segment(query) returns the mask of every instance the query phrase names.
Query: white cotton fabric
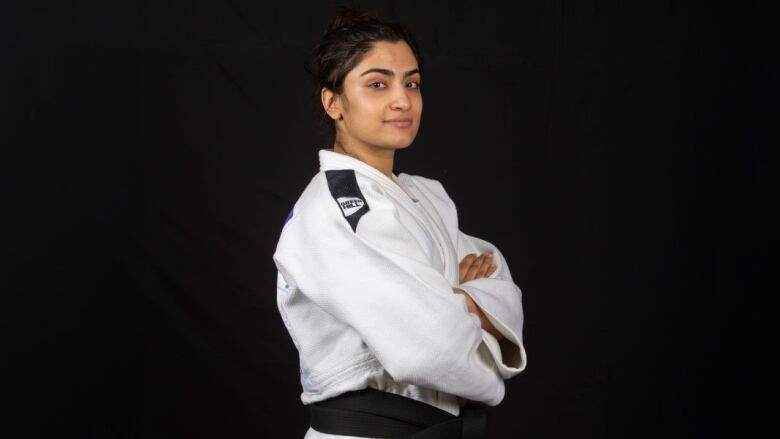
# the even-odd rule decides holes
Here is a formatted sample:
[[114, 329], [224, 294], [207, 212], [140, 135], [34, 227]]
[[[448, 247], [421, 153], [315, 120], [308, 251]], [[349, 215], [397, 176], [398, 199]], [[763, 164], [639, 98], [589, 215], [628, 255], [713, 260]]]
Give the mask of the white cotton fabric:
[[[282, 231], [273, 259], [278, 270], [277, 299], [279, 311], [299, 354], [303, 404], [309, 404], [367, 387], [401, 395], [430, 404], [457, 416], [466, 399], [495, 406], [503, 400], [505, 389], [503, 381], [523, 371], [527, 362], [522, 340], [523, 314], [520, 288], [514, 283], [504, 257], [494, 244], [459, 231], [456, 207], [438, 180], [402, 173], [389, 178], [367, 163], [328, 148], [319, 150], [320, 172], [314, 176], [298, 199]], [[368, 208], [353, 230], [329, 190], [325, 170], [352, 169]], [[466, 254], [492, 252], [497, 269], [490, 277], [459, 283], [459, 263]], [[479, 318], [468, 312], [464, 296], [453, 292], [455, 286], [467, 292], [495, 326], [512, 343], [502, 350], [494, 336], [481, 329]], [[321, 433], [310, 428], [305, 438], [349, 438]]]

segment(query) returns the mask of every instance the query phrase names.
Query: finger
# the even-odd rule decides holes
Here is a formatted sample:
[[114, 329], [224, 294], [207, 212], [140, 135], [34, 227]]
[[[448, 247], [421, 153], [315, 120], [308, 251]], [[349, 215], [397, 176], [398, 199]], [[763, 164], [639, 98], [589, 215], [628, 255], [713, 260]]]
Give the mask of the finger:
[[469, 265], [476, 259], [477, 255], [474, 253], [469, 253], [471, 254], [467, 254], [460, 263], [462, 264], [466, 263]]
[[487, 277], [491, 276], [496, 270], [497, 269], [497, 265], [494, 263], [493, 263], [487, 273], [486, 276]]
[[476, 258], [476, 255], [472, 253], [465, 256], [459, 264], [459, 275], [460, 283], [464, 282], [466, 274]]
[[487, 272], [490, 268], [491, 267], [493, 262], [493, 258], [491, 254], [486, 254], [478, 273], [479, 278], [483, 278], [488, 276]]
[[492, 263], [492, 257], [489, 253], [484, 253], [483, 258], [475, 276], [475, 278], [481, 278], [486, 276], [487, 271], [490, 267]]
[[459, 277], [461, 284], [464, 280], [465, 275], [472, 263], [472, 261], [476, 257], [472, 254], [468, 255], [467, 254], [459, 264]]
[[486, 255], [481, 255], [476, 258], [474, 262], [469, 268], [466, 273], [465, 277], [467, 281], [470, 280], [476, 279], [478, 275]]

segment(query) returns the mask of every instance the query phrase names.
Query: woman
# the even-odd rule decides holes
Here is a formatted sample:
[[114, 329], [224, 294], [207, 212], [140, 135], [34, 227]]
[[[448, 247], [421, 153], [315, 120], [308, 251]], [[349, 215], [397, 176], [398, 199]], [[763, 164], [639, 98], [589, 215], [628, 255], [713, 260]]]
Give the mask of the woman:
[[403, 28], [349, 8], [341, 8], [313, 54], [311, 70], [318, 82], [323, 109], [333, 127], [333, 148], [319, 150], [320, 172], [314, 176], [288, 215], [273, 259], [278, 269], [278, 307], [299, 354], [303, 404], [310, 405], [312, 425], [305, 438], [364, 437], [406, 437], [417, 431], [419, 437], [461, 437], [460, 429], [484, 430], [484, 412], [478, 412], [480, 405], [497, 406], [504, 397], [504, 381], [522, 371], [526, 362], [522, 339], [523, 315], [520, 290], [513, 282], [502, 254], [490, 243], [459, 231], [456, 208], [439, 181], [419, 176], [392, 172], [395, 152], [411, 145], [418, 131], [422, 107], [421, 83], [423, 63], [411, 35]]

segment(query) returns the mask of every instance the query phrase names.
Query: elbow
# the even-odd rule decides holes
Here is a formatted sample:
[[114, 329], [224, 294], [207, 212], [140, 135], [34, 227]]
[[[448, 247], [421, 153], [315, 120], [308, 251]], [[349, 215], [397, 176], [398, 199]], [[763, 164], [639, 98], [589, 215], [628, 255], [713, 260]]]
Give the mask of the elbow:
[[428, 339], [426, 343], [417, 344], [417, 349], [411, 349], [405, 357], [397, 357], [385, 364], [385, 368], [395, 381], [432, 388], [438, 388], [442, 381], [447, 381], [450, 377], [468, 375], [469, 364], [477, 354], [477, 350], [481, 342], [482, 332], [476, 321], [474, 325], [462, 325], [462, 327], [473, 327], [471, 332], [458, 331], [457, 333], [442, 333], [448, 335], [437, 340]]

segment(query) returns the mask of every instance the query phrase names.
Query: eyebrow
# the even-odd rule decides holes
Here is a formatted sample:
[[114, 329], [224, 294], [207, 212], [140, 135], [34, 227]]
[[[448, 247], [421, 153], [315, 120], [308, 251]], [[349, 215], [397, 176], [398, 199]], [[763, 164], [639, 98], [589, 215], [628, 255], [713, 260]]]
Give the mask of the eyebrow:
[[[372, 72], [376, 72], [382, 74], [392, 77], [396, 76], [393, 71], [388, 69], [380, 68], [371, 68], [361, 73], [361, 77], [367, 74]], [[412, 75], [416, 73], [420, 73], [420, 69], [414, 69], [408, 71], [404, 73], [403, 77], [405, 78]]]

